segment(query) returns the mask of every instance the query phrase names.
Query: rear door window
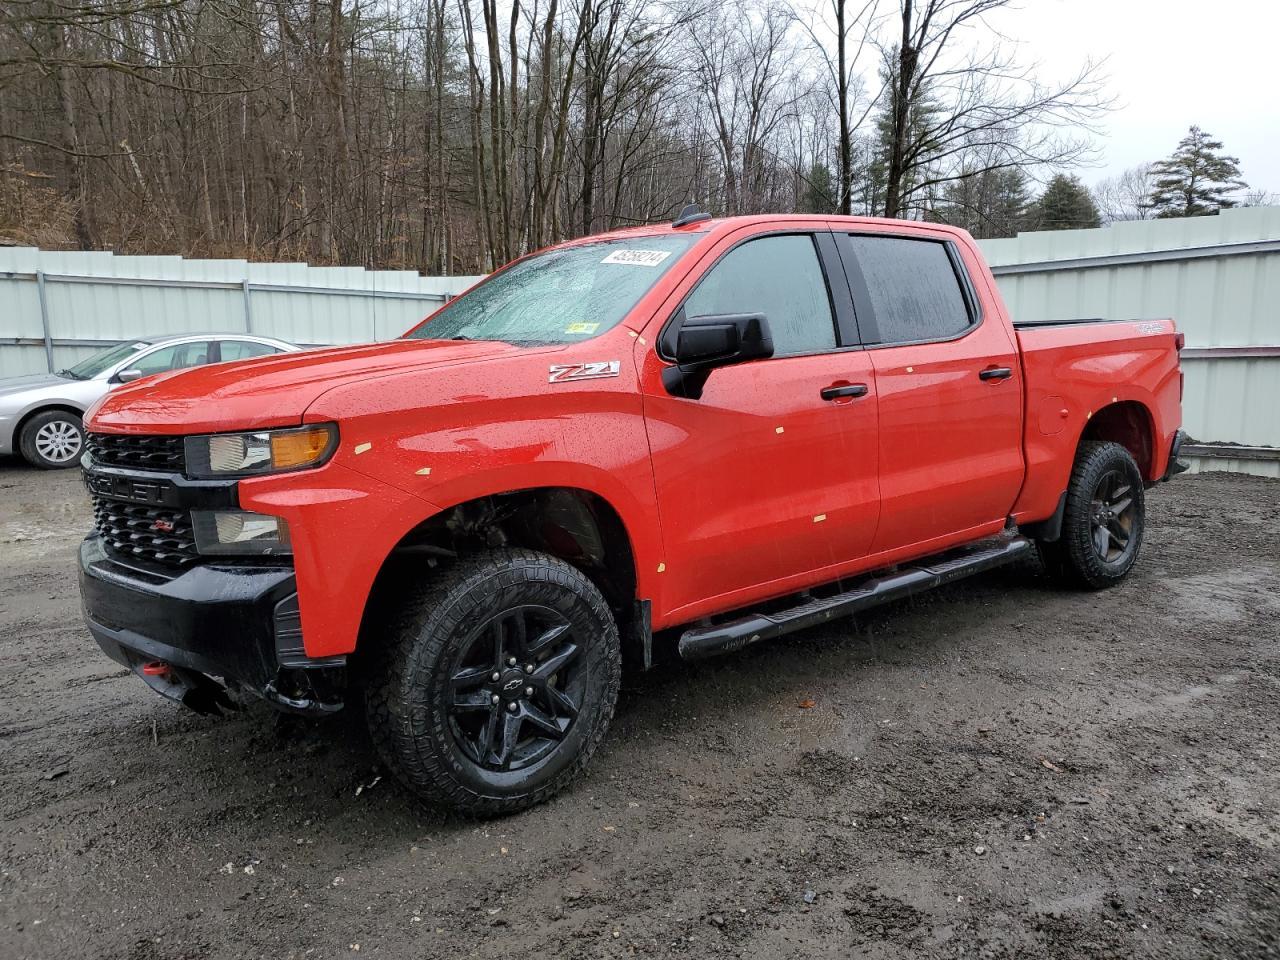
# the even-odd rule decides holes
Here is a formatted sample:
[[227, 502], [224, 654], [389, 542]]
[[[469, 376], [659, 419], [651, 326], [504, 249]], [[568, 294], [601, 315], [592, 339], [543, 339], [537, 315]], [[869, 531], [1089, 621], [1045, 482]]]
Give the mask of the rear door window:
[[869, 344], [888, 344], [949, 339], [963, 334], [974, 322], [959, 276], [946, 244], [938, 241], [882, 236], [852, 235], [850, 241], [865, 284], [873, 317], [858, 316], [864, 340]]
[[141, 371], [144, 376], [178, 369], [202, 365], [209, 362], [210, 344], [207, 340], [172, 345], [154, 351], [138, 359], [130, 368]]
[[222, 362], [245, 359], [273, 354], [280, 352], [277, 348], [271, 345], [254, 341], [236, 340], [223, 340], [219, 342], [220, 358]]
[[830, 298], [814, 242], [810, 234], [768, 236], [748, 241], [733, 249], [712, 267], [684, 303], [685, 317], [731, 314], [763, 314], [769, 324], [776, 356], [829, 351], [836, 348], [836, 333]]

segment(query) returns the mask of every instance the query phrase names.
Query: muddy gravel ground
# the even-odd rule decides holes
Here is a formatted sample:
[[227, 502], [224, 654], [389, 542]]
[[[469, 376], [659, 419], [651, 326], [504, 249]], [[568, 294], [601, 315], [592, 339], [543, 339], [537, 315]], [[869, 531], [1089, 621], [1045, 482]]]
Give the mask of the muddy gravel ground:
[[199, 717], [160, 699], [98, 652], [81, 626], [73, 555], [90, 513], [76, 473], [41, 474], [9, 461], [0, 463], [0, 950], [2, 958], [490, 957], [1017, 957], [1277, 957], [1280, 945], [1280, 482], [1218, 474], [1182, 478], [1149, 493], [1150, 532], [1143, 559], [1127, 584], [1101, 595], [1058, 591], [1028, 569], [1008, 570], [715, 662], [670, 666], [634, 679], [587, 777], [550, 804], [504, 820], [477, 825], [425, 811], [379, 771], [358, 716], [311, 723], [256, 709], [228, 720]]

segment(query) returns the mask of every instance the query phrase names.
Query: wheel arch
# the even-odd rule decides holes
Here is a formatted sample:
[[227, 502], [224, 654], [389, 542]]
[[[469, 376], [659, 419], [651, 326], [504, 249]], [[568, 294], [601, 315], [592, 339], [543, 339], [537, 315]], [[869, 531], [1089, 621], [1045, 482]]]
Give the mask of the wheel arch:
[[1115, 442], [1126, 448], [1133, 457], [1146, 483], [1154, 483], [1158, 478], [1154, 473], [1156, 462], [1156, 430], [1154, 414], [1146, 404], [1138, 400], [1122, 400], [1108, 404], [1092, 414], [1088, 420], [1077, 442], [1075, 450], [1077, 455], [1083, 443], [1091, 441], [1108, 441]]
[[619, 510], [603, 495], [585, 488], [570, 486], [539, 486], [478, 496], [449, 506], [424, 519], [403, 534], [382, 561], [365, 604], [357, 649], [364, 647], [375, 634], [385, 612], [394, 608], [401, 586], [473, 553], [497, 546], [523, 547], [553, 555], [582, 571], [603, 594], [617, 620], [626, 645], [642, 615], [638, 597], [638, 577], [635, 542]]
[[61, 401], [41, 402], [21, 414], [15, 425], [13, 435], [16, 443], [22, 432], [33, 418], [41, 414], [51, 412], [62, 412], [69, 413], [83, 420], [84, 410], [69, 402]]
[[52, 412], [62, 412], [70, 414], [79, 419], [83, 420], [84, 410], [65, 400], [38, 402], [20, 415], [13, 427], [10, 443], [10, 452], [21, 459], [27, 459], [22, 447], [24, 433], [32, 420], [39, 415]]

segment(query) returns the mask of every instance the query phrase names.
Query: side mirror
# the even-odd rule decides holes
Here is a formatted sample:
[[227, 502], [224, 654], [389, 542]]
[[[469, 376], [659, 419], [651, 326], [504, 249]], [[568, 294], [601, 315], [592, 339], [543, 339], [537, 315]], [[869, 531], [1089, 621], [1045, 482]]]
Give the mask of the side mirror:
[[685, 317], [682, 309], [664, 338], [664, 347], [677, 366], [664, 370], [664, 384], [672, 395], [698, 400], [710, 372], [715, 368], [773, 356], [774, 349], [767, 319], [763, 314], [731, 314]]
[[117, 372], [112, 378], [113, 382], [122, 384], [134, 381], [143, 377], [144, 375], [143, 371], [136, 369], [128, 369]]

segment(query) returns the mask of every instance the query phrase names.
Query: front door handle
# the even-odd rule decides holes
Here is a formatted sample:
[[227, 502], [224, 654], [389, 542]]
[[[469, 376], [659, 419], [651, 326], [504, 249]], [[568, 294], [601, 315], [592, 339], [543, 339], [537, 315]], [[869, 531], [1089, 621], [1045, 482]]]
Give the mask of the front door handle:
[[990, 367], [980, 371], [979, 376], [981, 380], [985, 381], [1009, 379], [1012, 375], [1012, 370], [1008, 367]]
[[829, 386], [821, 390], [820, 395], [823, 400], [834, 401], [844, 398], [857, 398], [868, 394], [868, 386], [864, 384], [844, 384]]

